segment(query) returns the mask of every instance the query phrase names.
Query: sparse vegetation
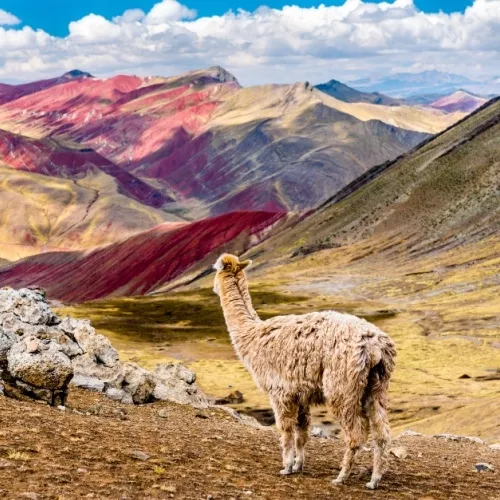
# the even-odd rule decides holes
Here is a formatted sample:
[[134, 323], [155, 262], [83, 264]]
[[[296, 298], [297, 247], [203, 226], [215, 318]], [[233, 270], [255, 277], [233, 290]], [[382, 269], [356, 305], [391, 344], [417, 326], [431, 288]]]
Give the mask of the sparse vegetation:
[[7, 452], [7, 458], [8, 460], [17, 461], [21, 461], [23, 462], [31, 460], [32, 458], [28, 453], [17, 451], [11, 450]]
[[165, 474], [166, 470], [164, 467], [159, 466], [155, 466], [153, 469], [153, 472], [158, 475], [162, 475]]

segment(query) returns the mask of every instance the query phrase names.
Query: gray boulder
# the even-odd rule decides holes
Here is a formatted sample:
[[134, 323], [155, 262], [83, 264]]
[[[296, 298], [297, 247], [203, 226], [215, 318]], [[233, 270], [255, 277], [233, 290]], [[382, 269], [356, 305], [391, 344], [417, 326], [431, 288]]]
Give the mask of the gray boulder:
[[107, 338], [102, 335], [96, 333], [95, 329], [91, 325], [89, 320], [79, 320], [67, 317], [62, 320], [59, 327], [64, 333], [76, 342], [84, 354], [92, 358], [94, 362], [109, 368], [113, 368], [119, 364], [119, 359], [118, 352], [113, 347]]
[[40, 324], [49, 325], [57, 324], [60, 320], [51, 310], [45, 299], [45, 293], [39, 289], [23, 289], [17, 290], [7, 287], [0, 290], [0, 313], [8, 312], [14, 314], [21, 322], [36, 325]]
[[118, 401], [125, 404], [132, 404], [134, 403], [131, 395], [126, 393], [124, 390], [112, 387], [109, 387], [105, 392], [106, 396], [113, 400]]
[[209, 402], [207, 398], [198, 388], [195, 383], [196, 379], [196, 374], [180, 364], [158, 364], [154, 373], [156, 384], [153, 395], [155, 399], [172, 401], [181, 404], [187, 404], [198, 407], [209, 407]]
[[121, 376], [111, 383], [105, 383], [104, 393], [111, 399], [127, 404], [144, 404], [153, 400], [153, 393], [156, 383], [152, 373], [133, 363], [126, 363], [121, 366]]
[[10, 349], [18, 339], [16, 334], [10, 331], [4, 330], [0, 325], [0, 366], [7, 361], [7, 354]]
[[130, 396], [135, 404], [141, 404], [146, 403], [152, 399], [156, 384], [156, 382], [152, 374], [148, 371], [133, 363], [127, 363], [123, 365], [124, 371], [124, 378], [122, 382], [122, 390]]
[[97, 333], [88, 320], [82, 320], [66, 317], [61, 322], [59, 326], [60, 331], [72, 342], [78, 347], [79, 352], [75, 351], [76, 355], [71, 356], [75, 375], [72, 384], [79, 387], [95, 390], [105, 391], [106, 387], [117, 387], [122, 383], [124, 376], [124, 371], [117, 352], [106, 337]]
[[71, 385], [92, 391], [99, 392], [104, 392], [105, 388], [105, 382], [95, 377], [91, 377], [80, 374], [75, 374], [71, 381]]
[[7, 369], [11, 377], [15, 379], [16, 385], [28, 394], [32, 394], [41, 399], [47, 400], [51, 404], [64, 403], [67, 397], [68, 385], [73, 375], [73, 369], [70, 358], [63, 353], [59, 344], [52, 340], [42, 339], [32, 336], [21, 340], [12, 346], [7, 355], [8, 364]]

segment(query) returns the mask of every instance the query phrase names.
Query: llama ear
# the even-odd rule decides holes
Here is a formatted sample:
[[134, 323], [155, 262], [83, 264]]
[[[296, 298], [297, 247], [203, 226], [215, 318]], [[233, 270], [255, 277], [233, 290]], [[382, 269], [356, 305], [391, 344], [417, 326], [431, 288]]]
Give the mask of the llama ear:
[[252, 261], [250, 260], [246, 260], [241, 262], [240, 261], [239, 266], [240, 270], [243, 270], [249, 267], [252, 263]]

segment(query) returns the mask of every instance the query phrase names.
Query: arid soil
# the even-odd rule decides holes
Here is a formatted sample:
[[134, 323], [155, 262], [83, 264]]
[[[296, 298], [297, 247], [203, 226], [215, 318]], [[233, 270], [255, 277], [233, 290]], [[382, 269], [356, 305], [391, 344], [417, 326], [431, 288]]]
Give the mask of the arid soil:
[[[232, 498], [305, 499], [337, 498], [342, 499], [384, 498], [455, 499], [500, 499], [500, 452], [492, 450], [485, 445], [468, 442], [454, 442], [428, 437], [403, 437], [395, 444], [406, 448], [408, 455], [404, 460], [391, 456], [390, 468], [377, 492], [367, 492], [363, 484], [368, 480], [371, 455], [364, 450], [353, 475], [345, 486], [335, 487], [329, 482], [337, 472], [343, 446], [341, 440], [312, 438], [308, 446], [309, 461], [304, 474], [288, 477], [279, 477], [280, 459], [277, 433], [272, 429], [257, 429], [243, 425], [221, 410], [201, 410], [162, 402], [138, 407], [120, 405], [99, 395], [79, 390], [72, 390], [66, 411], [30, 402], [22, 402], [0, 397], [0, 498], [65, 499], [85, 498], [140, 499], [180, 498], [185, 499], [228, 499]], [[488, 462], [496, 468], [496, 472], [473, 472], [473, 465], [479, 462]]]

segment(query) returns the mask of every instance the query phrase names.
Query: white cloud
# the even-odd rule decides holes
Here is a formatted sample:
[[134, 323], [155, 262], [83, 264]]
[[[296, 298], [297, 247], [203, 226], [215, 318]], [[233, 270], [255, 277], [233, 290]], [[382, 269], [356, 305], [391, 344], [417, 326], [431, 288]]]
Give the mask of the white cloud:
[[0, 26], [5, 25], [14, 25], [18, 24], [22, 21], [14, 15], [2, 9], [0, 9]]
[[156, 25], [184, 19], [191, 19], [196, 17], [196, 11], [192, 10], [181, 4], [176, 0], [163, 0], [153, 6], [151, 10], [144, 19], [147, 24], [152, 24]]
[[141, 21], [145, 16], [145, 12], [141, 9], [129, 9], [124, 12], [122, 16], [118, 16], [112, 19], [114, 23], [119, 24], [131, 23]]
[[472, 78], [494, 76], [500, 63], [500, 0], [477, 0], [464, 11], [451, 14], [421, 12], [411, 0], [376, 3], [348, 0], [341, 6], [319, 6], [311, 8], [288, 6], [278, 9], [262, 7], [253, 12], [239, 11], [217, 16], [196, 18], [196, 12], [175, 0], [163, 0], [146, 13], [139, 9], [126, 10], [122, 15], [109, 20], [95, 13], [70, 23], [68, 37], [60, 38], [29, 28], [0, 28], [0, 81], [27, 80], [50, 76], [77, 67], [99, 75], [106, 75], [118, 72], [134, 72], [138, 74], [174, 74], [190, 69], [218, 64], [233, 72], [245, 84], [306, 80], [318, 82], [333, 78], [344, 79], [410, 70], [437, 69], [465, 74]]
[[69, 23], [69, 31], [70, 33], [68, 39], [75, 39], [77, 44], [79, 41], [94, 42], [103, 42], [115, 40], [119, 41], [122, 37], [122, 29], [120, 25], [115, 22], [112, 22], [99, 15], [90, 14], [77, 21]]

